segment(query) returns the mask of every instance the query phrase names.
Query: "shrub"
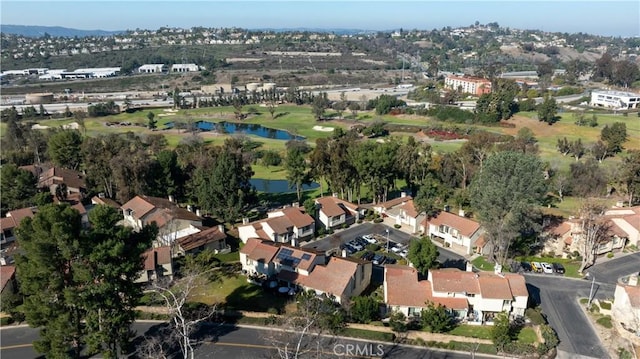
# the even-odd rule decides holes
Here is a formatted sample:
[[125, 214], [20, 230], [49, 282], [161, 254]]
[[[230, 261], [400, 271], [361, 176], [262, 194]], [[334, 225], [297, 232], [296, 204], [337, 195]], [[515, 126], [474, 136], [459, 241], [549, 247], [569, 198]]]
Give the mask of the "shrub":
[[376, 251], [380, 250], [380, 245], [376, 244], [368, 244], [366, 247], [367, 250], [372, 252], [376, 252]]
[[401, 226], [400, 224], [394, 224], [394, 228], [398, 229], [402, 227]]
[[5, 317], [0, 318], [0, 326], [4, 326], [12, 324], [14, 322], [12, 317], [7, 316]]
[[393, 312], [389, 318], [389, 324], [392, 330], [397, 333], [406, 332], [407, 330], [406, 316], [401, 312]]
[[600, 307], [603, 309], [607, 310], [611, 310], [611, 308], [612, 306], [610, 302], [606, 302], [602, 301], [600, 303]]
[[533, 324], [538, 325], [543, 325], [547, 323], [539, 307], [535, 307], [537, 308], [528, 308], [525, 313], [526, 317], [530, 319]]
[[363, 219], [358, 219], [357, 222], [359, 224], [363, 223]]
[[602, 317], [597, 319], [596, 322], [602, 326], [608, 329], [611, 329], [613, 326], [611, 321], [611, 317], [607, 315], [607, 316]]
[[381, 218], [376, 218], [372, 221], [375, 223], [379, 223], [383, 222], [383, 219]]
[[597, 304], [593, 303], [592, 303], [590, 308], [589, 309], [590, 312], [593, 313], [598, 313], [600, 312], [600, 308]]
[[275, 315], [279, 314], [279, 310], [278, 309], [273, 307], [269, 307], [267, 310], [267, 313], [270, 314]]
[[614, 253], [611, 252], [607, 254], [607, 258], [613, 258], [614, 257]]

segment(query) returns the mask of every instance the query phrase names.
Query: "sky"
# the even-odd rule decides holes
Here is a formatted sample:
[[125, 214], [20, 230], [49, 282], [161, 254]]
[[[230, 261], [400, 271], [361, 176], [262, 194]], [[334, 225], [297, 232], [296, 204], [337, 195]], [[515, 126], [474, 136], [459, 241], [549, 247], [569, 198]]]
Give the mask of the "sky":
[[163, 26], [188, 28], [196, 26], [211, 27], [238, 27], [251, 29], [268, 28], [300, 28], [389, 30], [402, 28], [430, 30], [434, 28], [468, 26], [478, 21], [483, 24], [496, 21], [503, 27], [522, 29], [535, 29], [553, 32], [580, 32], [610, 36], [640, 36], [640, 1], [539, 0], [467, 1], [417, 1], [316, 1], [312, 0], [280, 1], [267, 0], [255, 1], [180, 1], [145, 0], [141, 1], [60, 1], [0, 0], [1, 24], [59, 26], [89, 30], [156, 29]]

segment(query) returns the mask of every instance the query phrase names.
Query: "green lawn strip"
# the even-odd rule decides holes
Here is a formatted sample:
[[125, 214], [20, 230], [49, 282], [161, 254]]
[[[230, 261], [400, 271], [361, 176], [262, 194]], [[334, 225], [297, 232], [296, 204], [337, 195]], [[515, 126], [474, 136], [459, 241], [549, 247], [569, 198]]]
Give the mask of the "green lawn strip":
[[483, 271], [493, 271], [494, 269], [494, 263], [489, 262], [485, 257], [481, 256], [480, 256], [472, 260], [472, 264], [477, 268]]
[[534, 329], [529, 327], [526, 327], [521, 329], [518, 335], [518, 339], [517, 339], [520, 343], [529, 344], [535, 344], [537, 341], [537, 335]]
[[491, 326], [486, 326], [462, 325], [455, 326], [455, 328], [445, 334], [467, 337], [482, 339], [491, 339]]
[[447, 343], [443, 342], [429, 341], [425, 341], [419, 338], [410, 341], [409, 345], [410, 344], [432, 348], [437, 348], [460, 351], [467, 352], [472, 352], [496, 355], [497, 351], [495, 345], [491, 344], [479, 343], [459, 342], [455, 341], [451, 341]]
[[371, 340], [387, 342], [393, 342], [395, 338], [395, 334], [386, 332], [374, 331], [362, 329], [350, 328], [344, 328], [339, 335], [342, 336]]
[[239, 260], [239, 254], [238, 250], [233, 252], [227, 253], [220, 253], [213, 256], [224, 263], [229, 263], [238, 262]]
[[283, 166], [271, 166], [267, 167], [259, 164], [252, 164], [251, 167], [254, 172], [253, 178], [258, 178], [271, 180], [282, 179], [286, 178], [287, 172]]

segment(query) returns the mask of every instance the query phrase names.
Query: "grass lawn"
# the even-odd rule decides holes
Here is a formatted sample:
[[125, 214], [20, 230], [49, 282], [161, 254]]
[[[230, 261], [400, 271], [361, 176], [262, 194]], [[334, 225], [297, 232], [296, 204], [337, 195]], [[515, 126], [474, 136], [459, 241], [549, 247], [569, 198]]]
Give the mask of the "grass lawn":
[[534, 329], [532, 328], [526, 327], [521, 329], [518, 335], [518, 339], [517, 340], [521, 343], [529, 344], [533, 344], [537, 342], [537, 336]]
[[608, 329], [611, 329], [613, 326], [611, 321], [611, 317], [609, 315], [598, 318], [596, 321], [598, 324]]
[[468, 337], [482, 339], [491, 339], [491, 326], [486, 326], [464, 325], [460, 325], [451, 330], [446, 334]]
[[210, 282], [198, 288], [190, 298], [190, 301], [196, 302], [200, 302], [211, 305], [216, 303], [221, 304], [226, 304], [227, 309], [254, 311], [266, 311], [270, 308], [275, 308], [278, 312], [282, 312], [287, 302], [286, 298], [280, 297], [265, 291], [260, 286], [249, 283], [245, 276], [239, 275], [237, 276], [225, 277], [222, 281]]
[[395, 338], [395, 334], [386, 332], [382, 332], [366, 330], [362, 329], [350, 328], [346, 328], [341, 331], [340, 335], [342, 336], [351, 337], [370, 340], [388, 342], [392, 342]]
[[478, 257], [472, 261], [472, 264], [477, 268], [484, 271], [493, 271], [494, 269], [494, 263], [489, 262], [485, 257], [481, 256]]

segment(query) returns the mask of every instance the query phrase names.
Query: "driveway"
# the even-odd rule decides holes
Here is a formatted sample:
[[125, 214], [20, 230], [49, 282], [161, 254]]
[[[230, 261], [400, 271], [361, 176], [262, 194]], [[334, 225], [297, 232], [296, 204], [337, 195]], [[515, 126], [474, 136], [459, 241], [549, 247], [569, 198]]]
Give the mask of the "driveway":
[[[591, 282], [587, 280], [565, 278], [554, 276], [547, 276], [527, 273], [525, 276], [531, 300], [542, 307], [549, 323], [556, 331], [560, 340], [558, 349], [565, 352], [577, 354], [587, 357], [600, 358], [609, 358], [590, 322], [579, 306], [578, 298], [588, 298], [591, 288]], [[616, 286], [608, 283], [597, 283], [594, 287], [595, 297], [601, 299], [612, 298]]]

